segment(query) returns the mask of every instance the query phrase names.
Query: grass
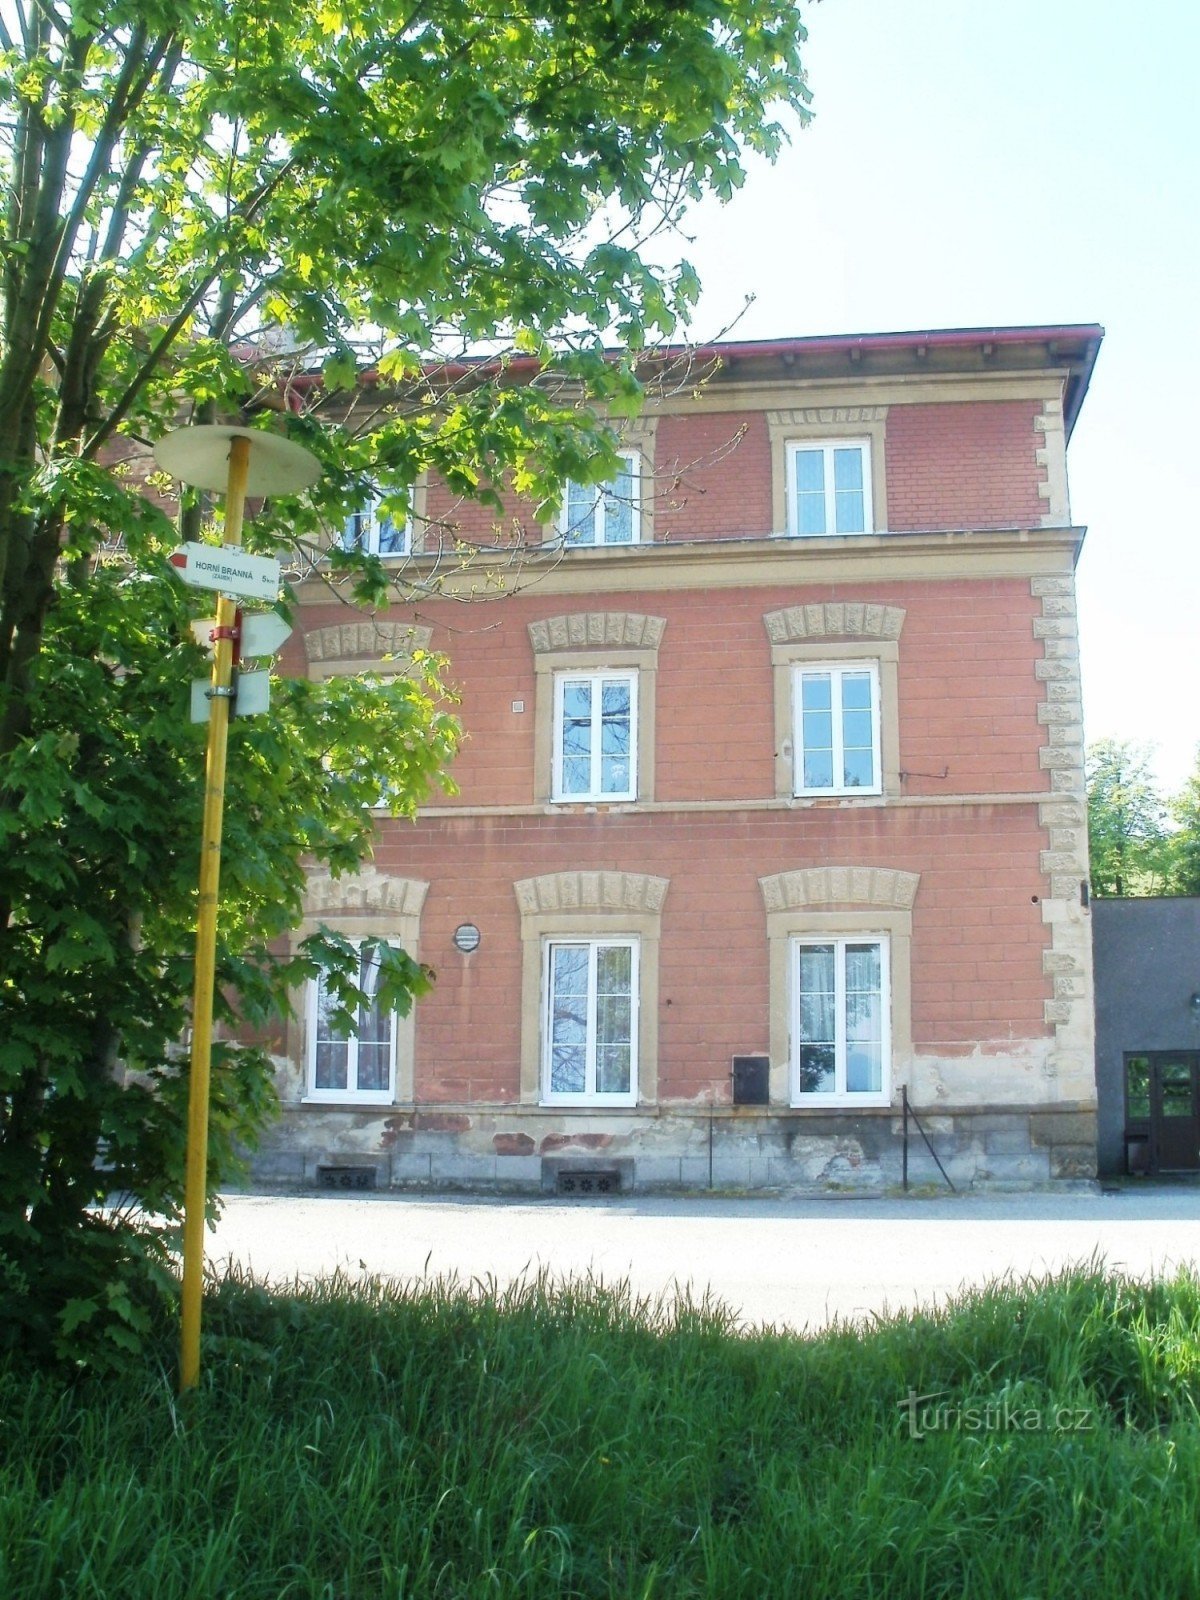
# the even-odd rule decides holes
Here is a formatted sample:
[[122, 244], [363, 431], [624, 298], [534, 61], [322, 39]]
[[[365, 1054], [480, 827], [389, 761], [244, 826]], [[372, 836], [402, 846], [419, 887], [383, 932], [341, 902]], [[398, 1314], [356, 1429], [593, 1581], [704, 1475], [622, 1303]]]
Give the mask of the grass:
[[[555, 1288], [540, 1279], [500, 1293], [490, 1286], [321, 1283], [275, 1293], [235, 1276], [214, 1287], [207, 1309], [204, 1385], [184, 1403], [175, 1398], [170, 1354], [111, 1383], [0, 1371], [0, 1596], [101, 1600], [373, 1600], [377, 1597], [747, 1597], [964, 1597], [1179, 1596], [1200, 1591], [1200, 1282], [1188, 1276], [1143, 1285], [1089, 1267], [1052, 1280], [1002, 1284], [964, 1296], [939, 1314], [914, 1314], [811, 1338], [742, 1329], [715, 1303], [651, 1304], [591, 1281]], [[906, 1406], [908, 1391], [939, 1398]]]

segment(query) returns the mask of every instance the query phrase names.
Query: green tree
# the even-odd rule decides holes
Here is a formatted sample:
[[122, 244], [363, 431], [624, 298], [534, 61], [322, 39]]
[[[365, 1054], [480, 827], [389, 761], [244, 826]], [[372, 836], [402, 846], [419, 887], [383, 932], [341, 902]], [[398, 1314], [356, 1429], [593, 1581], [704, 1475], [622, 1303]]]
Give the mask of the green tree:
[[1198, 749], [1194, 768], [1181, 789], [1169, 802], [1169, 812], [1177, 828], [1170, 840], [1170, 890], [1175, 894], [1200, 895], [1200, 749]]
[[1090, 745], [1087, 757], [1088, 819], [1091, 882], [1094, 893], [1101, 895], [1146, 895], [1165, 892], [1169, 867], [1170, 839], [1166, 808], [1152, 771], [1150, 750], [1131, 741], [1106, 739]]
[[[129, 1344], [146, 1312], [138, 1297], [167, 1257], [149, 1225], [114, 1225], [87, 1207], [115, 1187], [170, 1219], [179, 1200], [180, 1080], [171, 1050], [185, 1023], [199, 794], [197, 735], [184, 722], [185, 682], [199, 670], [195, 649], [179, 640], [190, 606], [163, 559], [178, 533], [139, 489], [144, 446], [179, 421], [230, 418], [283, 428], [322, 457], [326, 475], [309, 498], [266, 505], [247, 532], [250, 547], [283, 553], [293, 578], [315, 575], [356, 604], [385, 604], [391, 577], [377, 557], [331, 547], [331, 533], [371, 483], [382, 482], [399, 517], [422, 470], [498, 511], [507, 484], [551, 517], [565, 475], [597, 482], [615, 468], [614, 437], [600, 418], [637, 410], [639, 353], [676, 330], [698, 288], [688, 265], [654, 266], [644, 247], [703, 192], [732, 193], [745, 147], [773, 154], [784, 110], [805, 115], [794, 0], [407, 0], [0, 0], [0, 156], [7, 197], [0, 257], [0, 1280], [11, 1294], [0, 1328], [62, 1344], [77, 1326]], [[454, 745], [432, 667], [385, 691], [288, 684], [269, 720], [235, 728], [219, 983], [248, 1016], [264, 1016], [299, 970], [271, 953], [273, 939], [296, 918], [305, 860], [348, 871], [371, 850], [361, 802], [386, 786], [401, 811], [414, 805]], [[268, 1104], [263, 1055], [226, 1049], [216, 1069], [213, 1172]], [[351, 964], [334, 939], [298, 959], [328, 963], [352, 1008]], [[402, 1004], [422, 975], [398, 961], [389, 981]], [[204, 501], [184, 500], [183, 530], [204, 526]], [[605, 336], [625, 346], [623, 360], [605, 358]]]

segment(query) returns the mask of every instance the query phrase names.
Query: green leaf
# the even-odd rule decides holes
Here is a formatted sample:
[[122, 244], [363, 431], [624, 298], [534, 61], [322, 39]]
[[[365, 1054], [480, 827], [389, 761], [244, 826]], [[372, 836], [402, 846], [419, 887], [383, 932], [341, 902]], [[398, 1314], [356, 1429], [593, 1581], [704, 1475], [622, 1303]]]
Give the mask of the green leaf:
[[100, 1308], [96, 1298], [76, 1298], [68, 1301], [63, 1309], [60, 1320], [62, 1333], [67, 1336], [75, 1333], [78, 1328], [95, 1317]]

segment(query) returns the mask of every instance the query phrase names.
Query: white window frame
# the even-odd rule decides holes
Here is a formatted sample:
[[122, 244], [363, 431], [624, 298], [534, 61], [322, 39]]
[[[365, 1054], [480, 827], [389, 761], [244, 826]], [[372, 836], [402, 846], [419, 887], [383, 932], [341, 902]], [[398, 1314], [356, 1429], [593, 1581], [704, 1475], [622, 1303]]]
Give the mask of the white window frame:
[[[622, 804], [636, 800], [638, 789], [638, 720], [639, 670], [627, 669], [588, 669], [577, 671], [562, 671], [555, 674], [552, 731], [552, 802], [561, 804], [582, 803]], [[563, 792], [563, 775], [564, 694], [567, 683], [587, 682], [591, 687], [592, 722], [591, 779], [587, 792]], [[624, 681], [629, 685], [630, 726], [629, 731], [629, 784], [622, 792], [605, 792], [599, 787], [602, 780], [602, 738], [603, 690], [605, 683]]]
[[[807, 538], [828, 537], [856, 537], [874, 532], [871, 445], [871, 439], [858, 437], [833, 439], [796, 439], [787, 441], [786, 470], [787, 534], [791, 537]], [[834, 483], [834, 451], [855, 448], [860, 452], [862, 466], [863, 528], [838, 532], [836, 526], [836, 495]], [[822, 453], [823, 459], [825, 530], [823, 534], [802, 533], [799, 528], [796, 471], [797, 456], [802, 452]]]
[[[639, 936], [622, 934], [594, 936], [561, 933], [542, 940], [541, 1104], [558, 1106], [631, 1107], [637, 1105], [639, 1058], [641, 951]], [[585, 947], [588, 951], [588, 1012], [586, 1033], [585, 1090], [581, 1093], [554, 1092], [551, 1087], [552, 1054], [551, 1035], [553, 950], [565, 946]], [[631, 952], [630, 975], [630, 1083], [628, 1091], [620, 1093], [601, 1093], [596, 1090], [597, 968], [600, 948], [627, 947]]]
[[[385, 561], [406, 558], [412, 553], [413, 535], [413, 522], [410, 489], [410, 502], [403, 526], [401, 548], [380, 553], [379, 544], [382, 502], [393, 492], [376, 487], [372, 489], [364, 504], [344, 519], [341, 537], [342, 549], [362, 548], [365, 553], [376, 555]], [[350, 528], [357, 521], [360, 525], [359, 532], [351, 539]]]
[[[804, 661], [795, 663], [792, 668], [793, 746], [793, 795], [803, 798], [817, 798], [829, 796], [878, 796], [882, 794], [882, 736], [881, 677], [877, 657], [858, 660]], [[844, 776], [843, 682], [846, 674], [862, 672], [869, 674], [871, 689], [871, 709], [873, 781], [871, 785], [849, 785], [835, 781], [839, 772]], [[807, 676], [828, 674], [831, 679], [831, 717], [833, 725], [833, 757], [835, 782], [823, 786], [805, 786], [804, 779], [803, 679]]]
[[[628, 541], [609, 539], [606, 535], [607, 497], [616, 498], [613, 492], [615, 478], [593, 485], [581, 485], [569, 479], [564, 487], [560, 521], [560, 535], [568, 548], [593, 548], [606, 545], [623, 546], [641, 542], [642, 485], [641, 453], [635, 450], [617, 451], [618, 458], [628, 465], [631, 483], [630, 525], [632, 534]], [[573, 488], [594, 494], [595, 498], [591, 514], [592, 538], [572, 537], [583, 524], [571, 521], [571, 496]]]
[[[811, 1107], [884, 1106], [891, 1105], [892, 1033], [891, 944], [887, 932], [862, 932], [794, 935], [789, 941], [788, 968], [789, 972], [790, 1100], [794, 1108]], [[835, 947], [835, 1089], [831, 1092], [802, 1092], [799, 1084], [802, 1039], [800, 1021], [799, 953], [802, 948], [831, 945]], [[880, 949], [881, 1038], [881, 1088], [877, 1091], [850, 1091], [846, 1088], [847, 1060], [845, 979], [847, 946], [875, 943]]]
[[[315, 1086], [318, 1037], [318, 1000], [321, 978], [313, 978], [307, 983], [306, 1010], [306, 1085], [305, 1102], [335, 1105], [390, 1105], [395, 1103], [398, 1049], [399, 1013], [389, 1012], [389, 1033], [388, 1082], [385, 1090], [370, 1089], [362, 1090], [357, 1087], [358, 1036], [352, 1033], [347, 1040], [347, 1088], [340, 1089]], [[353, 939], [351, 943], [360, 956], [360, 979], [362, 939]], [[387, 942], [393, 948], [399, 948], [399, 941], [390, 938]]]

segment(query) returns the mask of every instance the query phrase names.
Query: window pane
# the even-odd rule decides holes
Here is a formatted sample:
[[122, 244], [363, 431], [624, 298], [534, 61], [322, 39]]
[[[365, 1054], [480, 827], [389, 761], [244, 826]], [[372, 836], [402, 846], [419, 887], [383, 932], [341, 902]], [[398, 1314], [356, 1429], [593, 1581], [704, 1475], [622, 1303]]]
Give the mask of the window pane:
[[849, 1093], [880, 1093], [882, 1088], [882, 1047], [879, 1041], [862, 1041], [847, 1044], [847, 1069], [846, 1088]]
[[327, 987], [324, 974], [320, 974], [317, 981], [316, 1020], [316, 1038], [321, 1041], [347, 1039], [347, 1031], [344, 1026], [335, 1026], [332, 1015], [334, 1004]]
[[845, 952], [845, 995], [846, 1011], [845, 1028], [847, 1044], [846, 1087], [849, 1093], [879, 1093], [882, 1087], [883, 1009], [881, 947], [873, 943], [847, 944]]
[[599, 501], [598, 491], [593, 486], [587, 486], [568, 481], [566, 492], [566, 519], [565, 542], [570, 545], [589, 545], [595, 543], [596, 514]]
[[834, 478], [835, 490], [839, 493], [863, 490], [863, 468], [861, 447], [851, 447], [834, 449]]
[[847, 993], [878, 993], [881, 979], [881, 952], [878, 942], [850, 944], [846, 946], [846, 983]]
[[357, 1089], [364, 1091], [387, 1091], [390, 1087], [390, 1044], [386, 1042], [370, 1043], [360, 1039], [357, 1054]]
[[600, 946], [597, 955], [596, 1088], [598, 1093], [627, 1094], [631, 1088], [632, 1046], [632, 950], [627, 945]]
[[1163, 1118], [1190, 1118], [1193, 1113], [1192, 1082], [1192, 1069], [1188, 1062], [1168, 1061], [1159, 1065], [1162, 1111]]
[[798, 494], [813, 493], [824, 496], [824, 452], [820, 449], [814, 450], [799, 450], [795, 452], [795, 482]]
[[825, 499], [823, 494], [798, 493], [796, 524], [798, 533], [803, 536], [812, 535], [822, 535], [826, 532], [825, 511]]
[[588, 947], [581, 945], [558, 945], [551, 948], [551, 999], [549, 1028], [551, 1051], [551, 1091], [563, 1093], [583, 1093], [586, 1087], [588, 988]]
[[631, 1086], [631, 1050], [628, 1044], [597, 1046], [597, 1092], [601, 1094], [629, 1094]]
[[561, 791], [564, 796], [579, 795], [587, 795], [591, 788], [591, 767], [590, 758], [582, 757], [570, 757], [562, 760]]
[[835, 1007], [833, 991], [802, 993], [800, 997], [800, 1031], [802, 1039], [809, 1042], [833, 1042], [835, 1037]]
[[585, 680], [568, 680], [562, 685], [562, 723], [560, 731], [561, 785], [563, 794], [588, 794], [592, 788], [591, 767], [592, 735], [591, 711], [592, 697], [591, 684]]
[[[629, 680], [612, 680], [602, 683], [602, 715], [606, 731], [611, 728], [627, 741], [630, 710], [630, 696], [631, 686]], [[606, 736], [605, 747], [610, 748], [610, 742]]]
[[611, 756], [606, 754], [602, 757], [601, 794], [612, 796], [628, 796], [631, 788], [629, 762], [626, 756]]
[[632, 969], [632, 949], [627, 945], [607, 945], [599, 947], [597, 961], [597, 981], [598, 993], [602, 995], [623, 995], [628, 997], [631, 993]]
[[627, 794], [630, 790], [631, 684], [626, 681], [606, 682], [602, 687], [601, 762], [601, 792], [607, 794]]
[[846, 671], [841, 674], [843, 708], [847, 711], [854, 710], [870, 710], [872, 699], [872, 674], [867, 671]]
[[879, 1041], [882, 1035], [882, 997], [878, 991], [851, 991], [848, 978], [846, 1000], [846, 1036], [848, 1041]]
[[1127, 1116], [1129, 1121], [1150, 1119], [1150, 1069], [1148, 1056], [1129, 1056], [1126, 1061]]
[[848, 789], [861, 787], [869, 789], [875, 787], [873, 757], [871, 751], [846, 751], [843, 761], [843, 786]]
[[586, 723], [590, 722], [592, 686], [588, 680], [566, 680], [563, 685], [562, 699], [564, 719], [581, 720]]
[[804, 711], [802, 725], [803, 740], [806, 749], [832, 749], [833, 720], [831, 711]]
[[347, 1041], [317, 1040], [315, 1054], [314, 1087], [318, 1089], [338, 1089], [343, 1090], [347, 1088], [349, 1046]]
[[553, 1046], [551, 1054], [551, 1092], [582, 1094], [586, 1086], [586, 1051], [583, 1045], [573, 1046]]
[[[835, 948], [832, 944], [812, 945], [805, 944], [798, 947], [798, 985], [801, 998], [810, 997], [828, 1007], [828, 1016], [831, 1024], [835, 981]], [[815, 1035], [817, 1040], [832, 1040], [833, 1032], [831, 1025]], [[806, 1031], [803, 1035], [807, 1040], [810, 1036]]]
[[346, 518], [343, 526], [341, 543], [345, 550], [365, 549], [370, 523], [369, 511], [356, 511]]
[[631, 1039], [632, 1009], [630, 997], [626, 994], [600, 994], [597, 998], [597, 1022], [596, 1035], [598, 1045], [615, 1044], [628, 1044]]
[[801, 697], [802, 711], [800, 737], [802, 752], [802, 788], [831, 788], [834, 782], [833, 739], [833, 679], [831, 673], [806, 673], [801, 676]]
[[404, 522], [398, 522], [389, 515], [380, 515], [378, 523], [378, 551], [380, 555], [403, 554], [406, 548], [405, 526]]
[[604, 684], [602, 695], [602, 753], [628, 755], [630, 743], [630, 686], [628, 682]]
[[871, 749], [873, 741], [872, 717], [870, 711], [861, 711], [856, 710], [844, 712], [842, 721], [843, 735], [843, 744], [846, 749]]
[[360, 1008], [356, 1046], [357, 1064], [357, 1081], [354, 1087], [363, 1090], [386, 1091], [390, 1086], [390, 1066], [392, 1014], [381, 1009], [377, 995], [379, 975], [379, 962], [373, 959], [363, 960], [360, 975], [360, 987], [368, 997], [368, 1003]]
[[833, 788], [833, 757], [831, 751], [819, 752], [810, 752], [806, 750], [803, 762], [802, 787], [806, 789]]
[[604, 543], [631, 543], [633, 534], [633, 509], [634, 483], [631, 463], [625, 462], [622, 467], [603, 489]]
[[557, 944], [552, 947], [552, 991], [556, 998], [562, 996], [587, 996], [588, 949], [586, 945]]
[[856, 533], [865, 531], [863, 500], [862, 494], [844, 495], [839, 493], [836, 498], [835, 509], [835, 531], [840, 534], [845, 533]]
[[832, 1093], [835, 1088], [835, 1049], [833, 1045], [806, 1045], [801, 1046], [798, 1088], [800, 1094], [819, 1093]]
[[796, 451], [794, 455], [795, 511], [796, 531], [802, 535], [820, 535], [826, 532], [825, 461], [823, 449]]
[[832, 678], [830, 673], [805, 673], [802, 678], [802, 708], [806, 711], [811, 710], [830, 709], [832, 704]]
[[[803, 945], [799, 952], [799, 987], [802, 995], [824, 998], [833, 996], [835, 989], [835, 947], [831, 945]], [[820, 1038], [833, 1038], [832, 1030], [816, 1036]]]
[[865, 501], [863, 491], [863, 474], [862, 451], [857, 448], [834, 450], [835, 528], [839, 534], [865, 531]]
[[565, 713], [562, 725], [562, 744], [563, 754], [569, 756], [586, 756], [590, 754], [592, 742], [591, 718], [589, 714], [582, 717], [574, 717]]

